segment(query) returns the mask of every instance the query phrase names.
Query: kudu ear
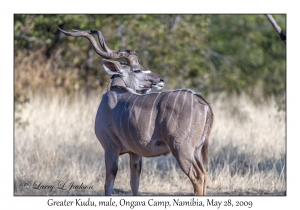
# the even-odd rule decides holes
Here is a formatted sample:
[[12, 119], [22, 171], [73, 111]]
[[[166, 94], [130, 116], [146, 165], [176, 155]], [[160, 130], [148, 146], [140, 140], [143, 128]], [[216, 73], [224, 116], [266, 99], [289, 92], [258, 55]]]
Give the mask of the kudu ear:
[[117, 74], [122, 75], [122, 74], [124, 71], [121, 65], [118, 61], [109, 60], [103, 59], [102, 62], [104, 68], [107, 73], [111, 75]]

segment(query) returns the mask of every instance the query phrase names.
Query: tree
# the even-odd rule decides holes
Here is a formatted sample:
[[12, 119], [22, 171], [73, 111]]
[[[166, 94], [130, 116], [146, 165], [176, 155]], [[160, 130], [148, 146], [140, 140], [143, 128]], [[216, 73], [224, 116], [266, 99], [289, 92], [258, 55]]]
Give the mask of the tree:
[[[101, 58], [94, 52], [88, 40], [81, 38], [67, 37], [58, 31], [58, 26], [66, 30], [75, 29], [84, 30], [97, 29], [102, 32], [109, 47], [116, 50], [125, 48], [135, 50], [139, 55], [139, 62], [153, 71], [164, 77], [166, 84], [166, 89], [190, 88], [203, 93], [224, 92], [230, 93], [234, 92], [238, 93], [245, 92], [257, 98], [273, 95], [283, 99], [285, 95], [286, 61], [286, 54], [285, 45], [276, 41], [278, 37], [273, 31], [272, 27], [264, 15], [117, 15], [25, 15], [17, 14], [14, 19], [15, 37], [15, 69], [18, 88], [15, 90], [21, 92], [29, 88], [43, 89], [50, 86], [64, 90], [69, 94], [82, 89], [90, 90], [105, 86], [109, 79], [102, 69]], [[285, 31], [286, 15], [274, 15], [275, 18]], [[35, 71], [25, 82], [21, 76], [31, 71]], [[33, 63], [40, 60], [40, 67], [33, 68]], [[39, 85], [34, 86], [34, 80], [40, 77]], [[32, 65], [23, 66], [26, 60]], [[36, 59], [27, 59], [32, 57]]]

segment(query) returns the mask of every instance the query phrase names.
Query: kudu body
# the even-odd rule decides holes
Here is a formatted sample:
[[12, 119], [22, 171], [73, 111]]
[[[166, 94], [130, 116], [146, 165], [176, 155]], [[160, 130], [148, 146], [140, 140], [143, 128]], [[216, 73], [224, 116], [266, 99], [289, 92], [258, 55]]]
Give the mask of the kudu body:
[[[195, 195], [206, 195], [206, 174], [203, 163], [207, 162], [208, 156], [208, 140], [213, 121], [213, 113], [209, 104], [205, 101], [201, 95], [187, 89], [184, 89], [154, 93], [148, 93], [153, 88], [161, 89], [163, 86], [163, 80], [138, 63], [136, 53], [134, 59], [125, 64], [110, 60], [103, 60], [103, 65], [106, 72], [113, 75], [109, 86], [109, 90], [104, 94], [98, 109], [95, 122], [95, 133], [105, 152], [106, 177], [105, 186], [105, 195], [111, 195], [112, 193], [114, 182], [118, 169], [118, 157], [123, 154], [129, 153], [131, 174], [130, 182], [133, 195], [138, 195], [139, 182], [142, 164], [142, 156], [147, 157], [153, 157], [161, 155], [166, 155], [171, 152], [178, 162], [183, 171], [189, 178], [193, 185]], [[72, 32], [67, 32], [60, 29], [65, 35], [78, 36], [83, 36], [89, 39], [93, 45], [96, 52], [95, 41], [90, 34], [97, 33], [102, 47], [105, 51], [110, 53], [117, 52], [120, 54], [121, 51], [113, 51], [108, 49], [100, 32], [94, 30], [87, 32], [78, 31]], [[110, 58], [117, 58], [107, 56], [102, 53], [101, 57]], [[127, 59], [133, 59], [127, 57], [123, 57]]]

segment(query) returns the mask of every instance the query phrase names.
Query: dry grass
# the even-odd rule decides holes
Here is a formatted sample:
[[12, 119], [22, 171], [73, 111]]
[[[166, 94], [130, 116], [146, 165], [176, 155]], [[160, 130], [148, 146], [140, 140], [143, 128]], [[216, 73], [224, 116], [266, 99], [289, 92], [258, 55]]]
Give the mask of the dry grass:
[[[72, 98], [47, 97], [42, 95], [30, 95], [31, 100], [23, 111], [22, 119], [29, 120], [29, 125], [25, 128], [15, 126], [14, 156], [14, 189], [15, 195], [103, 195], [105, 169], [104, 165], [103, 150], [96, 138], [93, 130], [95, 114], [101, 98], [100, 94], [91, 96], [87, 99], [83, 94]], [[285, 112], [277, 112], [274, 100], [267, 101], [262, 104], [255, 105], [244, 96], [230, 98], [221, 97], [209, 99], [213, 107], [215, 115], [215, 121], [210, 140], [210, 162], [208, 166], [208, 195], [286, 195], [286, 169]], [[169, 155], [155, 158], [144, 158], [140, 187], [141, 195], [192, 195], [193, 190], [190, 182], [181, 170], [173, 157]], [[128, 154], [120, 157], [118, 172], [114, 188], [114, 195], [131, 195], [129, 180], [129, 167]], [[64, 190], [58, 189], [57, 185], [59, 181], [67, 182], [66, 186], [73, 181], [77, 184], [82, 184], [93, 187], [93, 189], [81, 189]], [[34, 183], [42, 182], [42, 185], [54, 185], [54, 189], [34, 189]]]

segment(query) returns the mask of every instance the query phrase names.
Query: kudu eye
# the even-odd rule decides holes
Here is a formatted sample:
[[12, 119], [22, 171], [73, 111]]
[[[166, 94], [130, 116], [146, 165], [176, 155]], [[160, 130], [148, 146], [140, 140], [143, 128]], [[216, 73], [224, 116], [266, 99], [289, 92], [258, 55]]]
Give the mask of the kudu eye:
[[134, 70], [134, 73], [141, 73], [141, 71], [139, 70]]

